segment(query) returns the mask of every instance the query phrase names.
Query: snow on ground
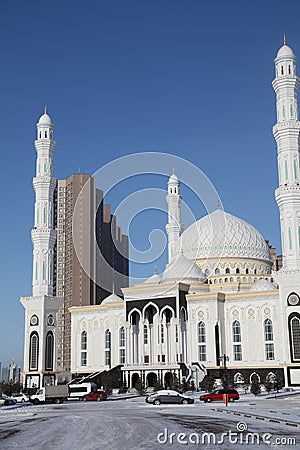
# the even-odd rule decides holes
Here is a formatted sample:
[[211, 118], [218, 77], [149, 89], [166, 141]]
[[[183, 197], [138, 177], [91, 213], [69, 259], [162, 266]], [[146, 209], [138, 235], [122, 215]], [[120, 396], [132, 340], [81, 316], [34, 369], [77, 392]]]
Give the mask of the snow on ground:
[[[264, 449], [300, 448], [300, 395], [271, 399], [249, 395], [241, 396], [240, 400], [227, 406], [220, 402], [205, 404], [199, 401], [198, 394], [194, 405], [165, 405], [155, 406], [146, 404], [143, 396], [115, 401], [97, 402], [66, 402], [60, 405], [43, 405], [33, 406], [26, 404], [14, 407], [0, 407], [0, 449], [43, 450], [83, 450], [102, 449], [135, 450], [167, 448], [171, 449], [192, 448], [218, 449], [222, 450], [247, 448]], [[295, 446], [288, 443], [288, 438], [295, 438]]]

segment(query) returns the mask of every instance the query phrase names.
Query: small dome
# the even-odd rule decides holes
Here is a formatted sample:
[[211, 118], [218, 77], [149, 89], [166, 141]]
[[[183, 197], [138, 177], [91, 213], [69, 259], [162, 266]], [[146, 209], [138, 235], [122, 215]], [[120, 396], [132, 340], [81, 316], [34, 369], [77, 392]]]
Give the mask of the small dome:
[[177, 176], [176, 176], [174, 172], [173, 172], [169, 179], [168, 184], [178, 184], [179, 182], [179, 180]]
[[50, 117], [47, 113], [46, 108], [45, 106], [45, 110], [44, 113], [40, 118], [38, 122], [38, 125], [41, 125], [52, 126], [52, 122]]
[[166, 266], [166, 268], [162, 275], [162, 281], [175, 280], [179, 282], [190, 281], [199, 283], [203, 283], [206, 279], [205, 275], [203, 273], [197, 264], [187, 258], [183, 255], [181, 255]]
[[116, 293], [112, 293], [111, 295], [107, 297], [102, 301], [101, 305], [104, 305], [114, 303], [120, 303], [118, 302], [123, 301], [123, 299], [115, 294]]
[[292, 49], [288, 46], [285, 43], [279, 50], [277, 54], [277, 58], [287, 57], [291, 58], [295, 58], [295, 56]]
[[146, 284], [155, 283], [159, 283], [161, 280], [161, 276], [156, 273], [155, 273], [143, 282]]
[[263, 279], [261, 279], [257, 281], [250, 289], [251, 292], [272, 291], [277, 290], [277, 287], [273, 284], [267, 280]]

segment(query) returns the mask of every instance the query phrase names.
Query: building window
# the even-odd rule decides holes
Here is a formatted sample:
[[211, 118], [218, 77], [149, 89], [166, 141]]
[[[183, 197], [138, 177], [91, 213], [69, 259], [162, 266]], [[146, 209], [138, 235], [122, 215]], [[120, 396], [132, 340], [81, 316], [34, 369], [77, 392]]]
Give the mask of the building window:
[[272, 320], [268, 319], [267, 318], [264, 322], [265, 340], [266, 341], [273, 341], [273, 327]]
[[148, 328], [146, 324], [144, 326], [144, 344], [148, 344]]
[[293, 360], [300, 360], [300, 318], [296, 316], [295, 316], [290, 320], [291, 338], [291, 343]]
[[176, 323], [175, 328], [175, 342], [178, 343], [178, 326]]
[[39, 338], [37, 333], [32, 333], [30, 339], [30, 346], [29, 365], [29, 371], [38, 370], [38, 362], [39, 342]]
[[86, 366], [87, 364], [87, 332], [85, 331], [84, 330], [81, 334], [81, 366]]
[[54, 342], [53, 333], [50, 331], [49, 331], [46, 336], [46, 340], [45, 357], [45, 370], [49, 370], [52, 371], [53, 369], [53, 358]]
[[111, 367], [111, 332], [108, 330], [106, 330], [105, 333], [105, 365]]
[[206, 333], [204, 321], [203, 323], [202, 321], [198, 323], [198, 360], [201, 361], [206, 361]]
[[240, 322], [238, 321], [234, 321], [232, 326], [233, 334], [233, 341], [235, 344], [234, 343], [233, 348], [234, 360], [237, 361], [241, 361], [242, 359], [242, 347], [240, 343], [241, 343], [241, 333]]
[[272, 343], [267, 343], [266, 346], [266, 359], [269, 360], [273, 360], [275, 359], [274, 352], [274, 344]]
[[125, 327], [121, 327], [119, 333], [119, 339], [120, 353], [119, 351], [120, 359], [120, 364], [125, 364], [125, 346], [126, 342], [125, 337]]
[[161, 344], [165, 343], [164, 342], [164, 326], [165, 325], [161, 324]]
[[230, 274], [230, 269], [228, 268], [226, 268], [225, 272], [226, 274]]
[[234, 348], [234, 360], [237, 361], [241, 361], [242, 359], [242, 347], [239, 343], [239, 345], [235, 345], [233, 346]]
[[241, 342], [241, 333], [240, 322], [238, 321], [234, 321], [233, 324], [233, 342]]

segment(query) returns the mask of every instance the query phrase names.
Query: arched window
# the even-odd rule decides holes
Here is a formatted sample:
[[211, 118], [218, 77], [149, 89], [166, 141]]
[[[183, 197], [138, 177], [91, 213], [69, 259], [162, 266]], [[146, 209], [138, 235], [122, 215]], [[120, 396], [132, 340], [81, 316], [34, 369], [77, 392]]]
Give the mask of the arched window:
[[38, 363], [39, 343], [39, 338], [37, 333], [35, 332], [31, 334], [30, 338], [30, 342], [29, 369], [30, 371], [37, 370], [38, 370]]
[[164, 326], [162, 323], [160, 328], [161, 330], [161, 344], [165, 343], [164, 342]]
[[125, 327], [121, 327], [119, 333], [119, 337], [120, 355], [120, 364], [125, 364], [125, 343], [126, 345], [125, 338]]
[[146, 324], [144, 324], [144, 344], [148, 344], [148, 328]]
[[198, 324], [198, 360], [201, 361], [206, 361], [206, 334], [205, 323], [202, 321], [201, 320]]
[[87, 364], [87, 332], [85, 331], [84, 330], [81, 334], [81, 366], [86, 366]]
[[265, 340], [268, 341], [273, 341], [273, 327], [272, 320], [268, 319], [267, 318], [264, 322]]
[[300, 360], [300, 317], [298, 314], [294, 313], [294, 314], [290, 316], [290, 323], [289, 321], [290, 329], [290, 342], [292, 361], [296, 361]]
[[220, 269], [218, 268], [215, 269], [215, 274], [218, 274], [216, 275], [220, 274]]
[[111, 332], [107, 329], [105, 332], [105, 365], [111, 367]]
[[240, 269], [238, 268], [236, 268], [236, 274], [239, 274], [240, 273]]
[[265, 344], [266, 359], [269, 360], [274, 360], [275, 358], [274, 354], [273, 329], [273, 325], [272, 320], [268, 319], [267, 318], [264, 322], [264, 334], [266, 343]]
[[230, 269], [228, 268], [226, 268], [225, 272], [226, 274], [230, 274]]
[[46, 336], [45, 349], [45, 370], [49, 370], [52, 371], [53, 369], [53, 358], [54, 344], [54, 340], [53, 333], [50, 331], [49, 331]]
[[233, 335], [233, 343], [234, 341], [233, 350], [234, 360], [237, 361], [241, 361], [242, 359], [242, 355], [241, 336], [241, 331], [240, 322], [236, 320], [235, 320], [232, 325]]

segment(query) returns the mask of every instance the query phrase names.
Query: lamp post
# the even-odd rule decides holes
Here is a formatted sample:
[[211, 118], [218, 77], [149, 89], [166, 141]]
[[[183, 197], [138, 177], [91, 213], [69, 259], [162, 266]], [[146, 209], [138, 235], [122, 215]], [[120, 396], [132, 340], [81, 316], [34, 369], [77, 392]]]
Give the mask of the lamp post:
[[219, 358], [219, 364], [223, 363], [223, 369], [222, 380], [224, 388], [228, 388], [227, 372], [227, 368], [226, 364], [229, 360], [229, 358], [225, 353], [220, 357]]

